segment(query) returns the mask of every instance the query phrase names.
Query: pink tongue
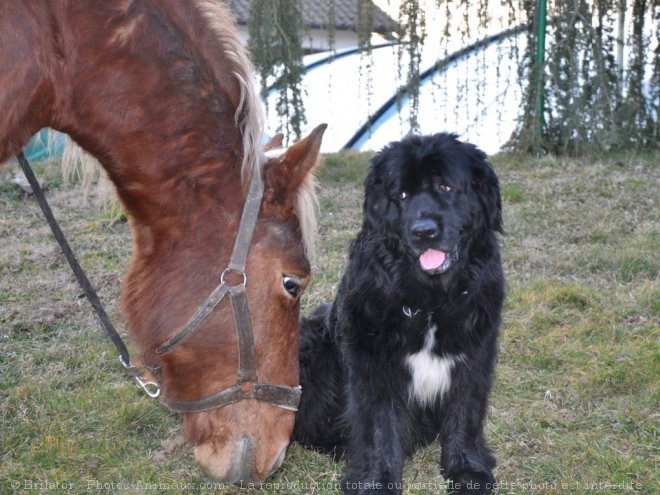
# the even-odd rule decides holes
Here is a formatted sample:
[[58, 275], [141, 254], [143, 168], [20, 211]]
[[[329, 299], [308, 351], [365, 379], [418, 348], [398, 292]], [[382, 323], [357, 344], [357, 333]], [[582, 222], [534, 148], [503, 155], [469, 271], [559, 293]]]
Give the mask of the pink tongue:
[[445, 252], [440, 251], [432, 249], [429, 249], [421, 255], [419, 259], [420, 263], [423, 270], [431, 270], [436, 269], [442, 265], [444, 261], [446, 256]]

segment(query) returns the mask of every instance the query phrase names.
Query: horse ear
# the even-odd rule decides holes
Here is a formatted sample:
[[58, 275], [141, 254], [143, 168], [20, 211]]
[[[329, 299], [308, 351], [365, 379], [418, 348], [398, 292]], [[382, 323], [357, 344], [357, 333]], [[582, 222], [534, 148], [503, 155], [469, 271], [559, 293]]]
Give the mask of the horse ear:
[[278, 149], [283, 147], [284, 136], [283, 133], [279, 133], [269, 139], [269, 140], [263, 147], [263, 151], [266, 152], [270, 151], [274, 149]]
[[327, 126], [323, 124], [314, 129], [307, 137], [294, 144], [279, 157], [269, 159], [264, 169], [264, 203], [274, 206], [293, 206], [297, 191], [309, 175], [317, 162], [323, 135]]

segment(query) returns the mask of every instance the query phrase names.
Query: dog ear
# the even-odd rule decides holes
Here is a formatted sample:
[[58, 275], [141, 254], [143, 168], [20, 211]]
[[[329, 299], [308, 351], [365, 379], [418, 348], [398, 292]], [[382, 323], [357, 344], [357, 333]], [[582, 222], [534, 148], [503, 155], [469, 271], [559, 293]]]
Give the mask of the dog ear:
[[364, 223], [375, 230], [379, 224], [382, 223], [382, 218], [385, 211], [387, 200], [387, 196], [384, 190], [384, 185], [382, 180], [378, 175], [376, 170], [377, 166], [377, 162], [384, 158], [377, 156], [372, 160], [372, 164], [366, 177], [364, 183], [364, 188], [365, 194], [363, 206], [363, 215]]
[[501, 197], [498, 178], [491, 166], [486, 160], [486, 155], [475, 147], [472, 163], [473, 181], [473, 186], [479, 193], [479, 198], [489, 228], [498, 232], [503, 233], [503, 227]]

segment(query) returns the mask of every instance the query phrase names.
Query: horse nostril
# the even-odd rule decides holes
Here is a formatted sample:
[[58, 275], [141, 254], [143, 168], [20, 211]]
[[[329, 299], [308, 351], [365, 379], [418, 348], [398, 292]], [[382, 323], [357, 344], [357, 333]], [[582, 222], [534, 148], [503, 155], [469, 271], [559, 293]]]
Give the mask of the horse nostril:
[[439, 226], [437, 222], [431, 219], [419, 219], [412, 225], [411, 230], [412, 235], [418, 240], [429, 240], [436, 239], [440, 234]]

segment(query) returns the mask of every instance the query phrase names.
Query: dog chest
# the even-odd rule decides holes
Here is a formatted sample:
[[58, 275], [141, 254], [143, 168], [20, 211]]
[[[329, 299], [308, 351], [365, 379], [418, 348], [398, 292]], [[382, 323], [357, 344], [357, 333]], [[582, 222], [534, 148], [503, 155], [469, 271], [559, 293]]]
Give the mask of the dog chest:
[[427, 329], [423, 346], [418, 352], [407, 355], [405, 359], [411, 376], [411, 381], [409, 385], [409, 399], [418, 403], [422, 406], [431, 405], [450, 389], [451, 381], [451, 372], [459, 356], [441, 356], [434, 352], [436, 326], [432, 325]]

